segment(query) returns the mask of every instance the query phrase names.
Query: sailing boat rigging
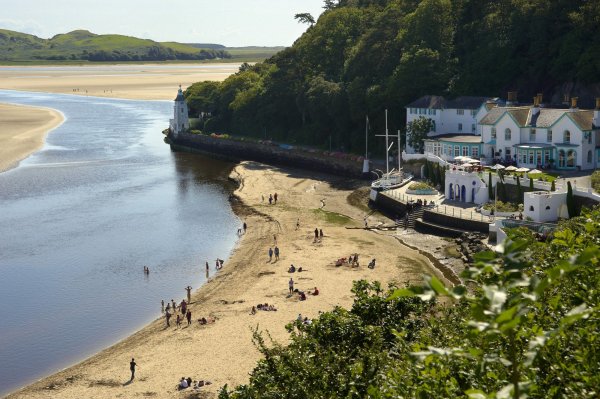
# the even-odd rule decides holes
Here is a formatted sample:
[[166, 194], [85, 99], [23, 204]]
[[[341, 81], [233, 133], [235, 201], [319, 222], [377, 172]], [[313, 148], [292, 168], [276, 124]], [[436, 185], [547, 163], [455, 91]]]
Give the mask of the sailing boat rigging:
[[371, 188], [377, 191], [383, 191], [400, 187], [412, 180], [413, 176], [407, 173], [403, 172], [401, 165], [400, 140], [400, 130], [398, 130], [398, 170], [393, 169], [389, 171], [389, 152], [395, 143], [393, 142], [389, 144], [389, 137], [387, 118], [387, 108], [385, 111], [385, 135], [377, 135], [377, 137], [385, 137], [386, 141], [386, 173], [382, 175], [382, 177], [372, 182]]

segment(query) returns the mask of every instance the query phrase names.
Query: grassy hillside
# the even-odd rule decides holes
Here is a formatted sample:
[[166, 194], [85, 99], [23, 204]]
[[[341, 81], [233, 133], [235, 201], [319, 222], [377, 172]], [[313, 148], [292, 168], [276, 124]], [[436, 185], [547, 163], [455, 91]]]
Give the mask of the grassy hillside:
[[85, 30], [78, 30], [64, 34], [57, 35], [50, 39], [42, 39], [35, 36], [13, 31], [0, 29], [0, 61], [23, 62], [54, 60], [52, 61], [153, 61], [176, 60], [207, 60], [221, 58], [232, 58], [224, 49], [199, 48], [184, 44], [173, 42], [160, 43], [155, 41], [127, 36], [110, 34], [106, 35], [98, 35]]

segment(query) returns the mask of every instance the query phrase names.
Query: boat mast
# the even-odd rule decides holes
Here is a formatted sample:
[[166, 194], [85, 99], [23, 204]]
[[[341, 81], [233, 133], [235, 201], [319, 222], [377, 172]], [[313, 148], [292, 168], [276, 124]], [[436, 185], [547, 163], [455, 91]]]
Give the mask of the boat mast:
[[401, 147], [400, 134], [400, 130], [399, 128], [397, 132], [398, 134], [398, 170], [399, 172], [402, 170], [401, 167]]
[[388, 134], [388, 130], [387, 109], [385, 109], [385, 129], [386, 135], [385, 133], [386, 143], [386, 174], [390, 175], [389, 174], [389, 151], [388, 138], [389, 138]]
[[365, 136], [365, 159], [368, 159], [368, 129], [369, 125], [368, 114], [366, 117]]

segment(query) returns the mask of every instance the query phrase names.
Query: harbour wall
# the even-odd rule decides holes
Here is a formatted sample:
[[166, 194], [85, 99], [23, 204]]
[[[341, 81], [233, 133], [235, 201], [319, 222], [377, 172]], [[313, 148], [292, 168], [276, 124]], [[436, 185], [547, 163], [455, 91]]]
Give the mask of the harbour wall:
[[176, 138], [169, 134], [165, 140], [173, 150], [199, 153], [214, 158], [236, 162], [244, 160], [250, 160], [278, 166], [294, 167], [309, 170], [353, 178], [364, 178], [362, 171], [362, 161], [357, 161], [329, 156], [293, 148], [286, 148], [281, 146], [249, 141], [240, 141], [203, 135], [184, 133], [179, 133]]

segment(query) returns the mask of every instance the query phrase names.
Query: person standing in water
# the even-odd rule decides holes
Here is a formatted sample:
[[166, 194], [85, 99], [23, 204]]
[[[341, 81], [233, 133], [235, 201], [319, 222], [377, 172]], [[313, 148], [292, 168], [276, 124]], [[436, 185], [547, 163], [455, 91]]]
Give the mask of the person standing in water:
[[207, 261], [206, 263], [206, 279], [210, 278], [209, 277], [209, 265]]

